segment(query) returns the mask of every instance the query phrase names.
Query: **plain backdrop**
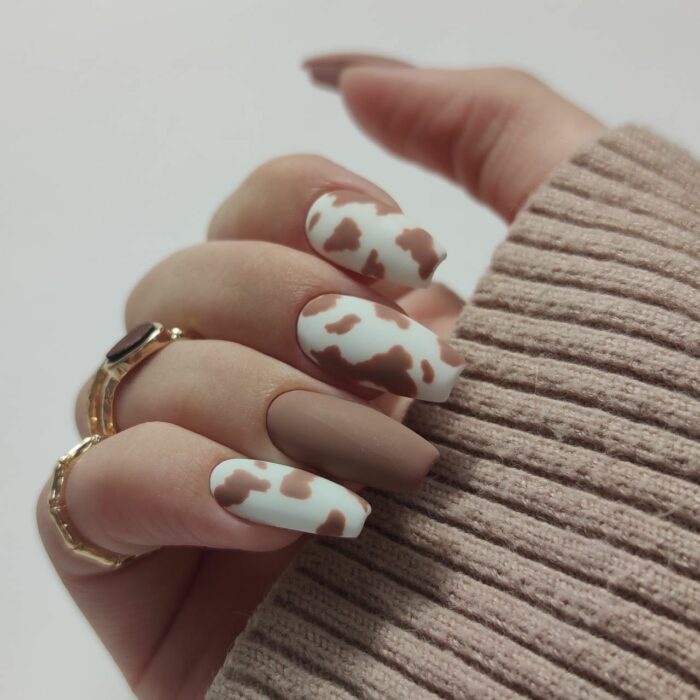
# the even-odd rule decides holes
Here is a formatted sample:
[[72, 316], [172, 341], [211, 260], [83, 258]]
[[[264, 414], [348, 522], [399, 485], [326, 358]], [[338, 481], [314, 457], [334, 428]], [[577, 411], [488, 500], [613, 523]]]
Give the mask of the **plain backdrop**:
[[148, 268], [168, 253], [201, 240], [210, 215], [223, 197], [257, 164], [280, 153], [317, 151], [385, 186], [415, 220], [443, 240], [451, 254], [437, 277], [468, 295], [504, 232], [503, 224], [446, 182], [388, 156], [357, 132], [333, 93], [312, 88], [298, 66], [305, 55], [330, 50], [362, 50], [390, 54], [428, 66], [513, 65], [532, 71], [612, 125], [634, 119], [699, 152], [700, 54], [698, 39], [700, 5], [696, 0], [676, 1], [409, 0], [340, 2], [331, 0], [182, 2], [178, 0], [53, 2], [1, 0], [0, 11], [0, 407], [2, 478], [0, 518], [0, 697], [5, 698], [124, 698], [130, 695], [110, 659], [61, 586], [44, 557], [34, 527], [34, 498], [56, 458], [77, 441], [72, 421], [72, 395], [122, 330], [122, 305], [130, 288]]

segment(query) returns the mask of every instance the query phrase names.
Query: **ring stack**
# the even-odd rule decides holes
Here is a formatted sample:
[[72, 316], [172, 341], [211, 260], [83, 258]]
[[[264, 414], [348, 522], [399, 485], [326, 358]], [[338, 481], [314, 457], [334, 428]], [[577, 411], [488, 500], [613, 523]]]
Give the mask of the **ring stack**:
[[134, 560], [136, 556], [120, 554], [108, 551], [86, 542], [80, 537], [69, 516], [66, 504], [66, 485], [69, 474], [76, 462], [91, 448], [106, 438], [118, 433], [114, 415], [114, 398], [119, 382], [132, 370], [147, 358], [170, 343], [185, 336], [179, 328], [167, 329], [161, 324], [153, 322], [140, 325], [127, 334], [108, 351], [102, 364], [97, 371], [90, 389], [88, 403], [88, 415], [91, 434], [57, 461], [54, 467], [48, 502], [50, 514], [66, 546], [78, 556], [107, 568], [117, 569]]

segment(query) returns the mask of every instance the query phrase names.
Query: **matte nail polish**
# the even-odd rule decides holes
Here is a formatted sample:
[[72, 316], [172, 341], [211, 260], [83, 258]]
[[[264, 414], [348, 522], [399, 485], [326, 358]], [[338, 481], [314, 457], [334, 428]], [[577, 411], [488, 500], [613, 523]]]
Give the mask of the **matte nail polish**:
[[210, 489], [217, 502], [229, 512], [251, 521], [286, 529], [328, 536], [352, 538], [358, 536], [371, 509], [368, 503], [356, 494], [337, 483], [296, 468], [267, 461], [238, 458], [224, 461], [216, 466], [210, 475]]
[[416, 226], [396, 207], [355, 191], [335, 191], [323, 195], [313, 203], [307, 215], [306, 228], [307, 236], [311, 246], [318, 254], [340, 266], [375, 279], [381, 279], [412, 287], [428, 287], [436, 269], [446, 256], [444, 248], [425, 230]]
[[342, 72], [349, 68], [363, 66], [369, 67], [398, 68], [410, 67], [410, 64], [403, 61], [387, 57], [367, 54], [329, 54], [310, 58], [304, 62], [303, 67], [308, 70], [313, 80], [319, 84], [334, 88], [338, 86]]
[[298, 342], [306, 355], [330, 374], [357, 382], [361, 385], [408, 397], [437, 402], [446, 400], [465, 365], [464, 358], [445, 341], [420, 324], [390, 307], [354, 296], [327, 294], [315, 298], [306, 304], [299, 315], [297, 325]]
[[364, 404], [316, 392], [297, 390], [281, 394], [270, 404], [267, 414], [267, 429], [272, 442], [288, 456], [305, 465], [329, 474], [336, 478], [394, 491], [412, 491], [419, 486], [439, 454], [433, 445], [399, 422]]

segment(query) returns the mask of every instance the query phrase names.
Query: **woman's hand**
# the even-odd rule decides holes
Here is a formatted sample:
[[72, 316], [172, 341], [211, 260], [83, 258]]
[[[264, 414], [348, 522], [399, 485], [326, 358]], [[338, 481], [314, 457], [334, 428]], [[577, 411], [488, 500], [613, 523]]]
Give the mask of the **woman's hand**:
[[[321, 158], [293, 155], [262, 165], [224, 204], [211, 222], [209, 242], [175, 254], [151, 271], [137, 286], [127, 304], [126, 325], [130, 329], [150, 320], [183, 328], [202, 339], [173, 342], [141, 365], [119, 386], [114, 409], [120, 432], [90, 449], [70, 472], [66, 501], [74, 527], [90, 543], [121, 554], [147, 554], [121, 570], [102, 574], [66, 549], [48, 515], [46, 488], [37, 503], [42, 539], [64, 582], [138, 694], [145, 697], [195, 697], [203, 694], [238, 632], [298, 547], [298, 531], [355, 536], [367, 515], [363, 503], [340, 486], [315, 490], [309, 476], [295, 471], [285, 487], [276, 463], [297, 466], [351, 487], [360, 483], [394, 491], [416, 488], [438, 454], [430, 444], [372, 406], [398, 418], [406, 404], [393, 395], [444, 401], [460, 370], [461, 358], [416, 320], [444, 337], [462, 303], [440, 285], [427, 286], [443, 252], [426, 231], [399, 216], [395, 202], [373, 184]], [[393, 150], [447, 174], [510, 219], [528, 195], [560, 161], [598, 134], [600, 125], [533, 79], [511, 71], [422, 71], [405, 68], [350, 67], [348, 56], [309, 63], [315, 77], [339, 84], [349, 108], [362, 126]], [[81, 432], [87, 434], [86, 388], [77, 402], [76, 415]], [[410, 321], [397, 309], [397, 303], [415, 320]]]

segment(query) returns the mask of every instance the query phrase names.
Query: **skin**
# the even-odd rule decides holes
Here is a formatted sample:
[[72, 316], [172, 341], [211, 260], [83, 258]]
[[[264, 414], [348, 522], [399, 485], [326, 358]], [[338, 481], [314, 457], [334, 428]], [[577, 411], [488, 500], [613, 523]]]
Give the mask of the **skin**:
[[[258, 168], [225, 202], [213, 218], [206, 243], [175, 254], [149, 272], [132, 293], [126, 305], [126, 328], [154, 319], [198, 332], [206, 340], [178, 341], [155, 355], [121, 383], [115, 404], [120, 433], [90, 450], [77, 464], [68, 482], [67, 501], [75, 527], [89, 542], [125, 554], [151, 553], [122, 570], [105, 573], [71, 555], [61, 543], [46, 510], [46, 486], [37, 503], [38, 523], [43, 542], [62, 580], [119, 665], [135, 692], [145, 698], [201, 698], [248, 616], [299, 548], [298, 534], [243, 521], [222, 510], [208, 493], [208, 476], [215, 463], [238, 455], [285, 462], [266, 434], [265, 417], [269, 402], [285, 390], [305, 389], [370, 401], [398, 419], [406, 405], [394, 397], [350, 388], [327, 375], [303, 355], [294, 338], [294, 319], [307, 300], [328, 291], [352, 294], [387, 303], [397, 301], [412, 316], [442, 335], [449, 333], [462, 302], [440, 284], [416, 292], [344, 272], [321, 259], [310, 249], [303, 231], [308, 206], [326, 190], [355, 189], [392, 203], [386, 194], [371, 183], [322, 158], [301, 155], [276, 159]], [[327, 58], [306, 63], [313, 79], [336, 86], [356, 124], [390, 151], [445, 175], [509, 221], [554, 167], [602, 133], [603, 125], [527, 74], [505, 69], [444, 71], [415, 69], [398, 63], [373, 65], [369, 56], [355, 64], [344, 55], [341, 68], [328, 69]], [[85, 388], [75, 408], [80, 430], [85, 433]]]

